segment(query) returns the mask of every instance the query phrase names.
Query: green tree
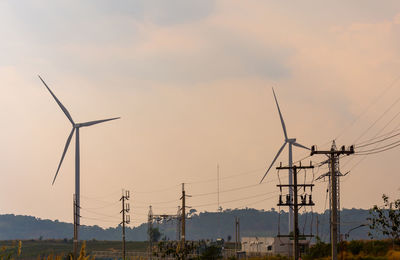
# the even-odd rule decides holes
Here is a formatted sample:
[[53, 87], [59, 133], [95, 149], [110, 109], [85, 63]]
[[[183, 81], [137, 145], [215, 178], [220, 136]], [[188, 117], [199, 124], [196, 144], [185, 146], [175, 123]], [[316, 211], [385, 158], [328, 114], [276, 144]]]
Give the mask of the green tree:
[[152, 229], [148, 231], [151, 238], [152, 242], [158, 242], [161, 236], [162, 236], [161, 232], [160, 232], [158, 227], [154, 228], [152, 228]]
[[373, 239], [375, 234], [380, 234], [384, 236], [388, 237], [394, 240], [400, 239], [400, 198], [392, 202], [389, 202], [389, 197], [384, 194], [383, 193], [382, 197], [384, 204], [383, 206], [379, 207], [375, 204], [371, 210], [370, 208], [370, 217], [366, 219], [368, 219], [370, 223], [369, 225], [370, 231], [368, 234]]

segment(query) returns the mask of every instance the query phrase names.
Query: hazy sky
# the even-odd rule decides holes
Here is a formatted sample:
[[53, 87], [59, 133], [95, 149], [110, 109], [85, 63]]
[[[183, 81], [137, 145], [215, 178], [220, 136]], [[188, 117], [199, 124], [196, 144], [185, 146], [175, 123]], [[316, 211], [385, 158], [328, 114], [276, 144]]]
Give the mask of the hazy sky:
[[[77, 122], [121, 116], [121, 120], [81, 129], [81, 161], [82, 223], [113, 227], [119, 223], [120, 199], [121, 188], [130, 189], [133, 226], [145, 221], [149, 204], [153, 205], [154, 213], [175, 213], [180, 202], [180, 183], [185, 182], [187, 193], [193, 195], [187, 202], [199, 211], [215, 211], [217, 207], [216, 164], [220, 164], [220, 199], [222, 208], [251, 207], [268, 210], [277, 205], [277, 171], [271, 170], [264, 184], [257, 185], [284, 140], [271, 88], [275, 88], [290, 138], [295, 137], [303, 145], [329, 149], [331, 140], [337, 137], [338, 146], [357, 143], [394, 129], [400, 122], [396, 115], [400, 108], [400, 104], [394, 103], [400, 95], [400, 1], [215, 1], [211, 0], [75, 1], [0, 1], [0, 8], [0, 105], [1, 126], [0, 145], [2, 188], [0, 194], [0, 214], [13, 213], [72, 222], [72, 195], [74, 191], [74, 141], [70, 148], [55, 184], [51, 184], [71, 127], [69, 122], [37, 77], [40, 73]], [[397, 165], [399, 149], [365, 157], [356, 156], [341, 160], [342, 173], [352, 170], [342, 181], [342, 207], [368, 208], [380, 202], [382, 193], [399, 198], [400, 179]], [[318, 182], [314, 191], [315, 211], [323, 211], [326, 207], [326, 182]], [[295, 147], [295, 160], [302, 158], [309, 153]], [[314, 171], [315, 177], [326, 172], [326, 166]], [[278, 160], [287, 163], [287, 149]], [[287, 182], [287, 173], [281, 171], [281, 183]], [[395, 104], [380, 120], [373, 124], [391, 105]], [[313, 156], [315, 162], [323, 160], [324, 156]], [[311, 171], [306, 174], [309, 181], [312, 177]]]

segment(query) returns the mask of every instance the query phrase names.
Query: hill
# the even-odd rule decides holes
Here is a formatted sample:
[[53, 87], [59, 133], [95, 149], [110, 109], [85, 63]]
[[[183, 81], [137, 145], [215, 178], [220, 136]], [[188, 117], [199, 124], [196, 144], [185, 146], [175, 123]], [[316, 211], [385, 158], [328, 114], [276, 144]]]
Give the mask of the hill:
[[[287, 222], [288, 214], [284, 212], [270, 211], [264, 211], [248, 208], [246, 209], [238, 209], [232, 210], [228, 209], [220, 213], [214, 212], [202, 212], [198, 213], [192, 210], [193, 213], [187, 223], [187, 239], [191, 240], [206, 239], [210, 239], [234, 237], [235, 231], [235, 217], [240, 218], [240, 226], [241, 236], [276, 236], [279, 232], [286, 235], [288, 231]], [[69, 239], [73, 237], [73, 224], [27, 216], [8, 214], [0, 215], [0, 240], [31, 239]], [[309, 212], [301, 214], [299, 224], [301, 233], [316, 235], [317, 229], [319, 237], [324, 241], [329, 241], [329, 212], [327, 211], [322, 214], [312, 213]], [[98, 226], [81, 226], [80, 239], [85, 240], [121, 240], [121, 226], [110, 228], [102, 228]], [[349, 230], [367, 221], [366, 219], [369, 215], [368, 210], [360, 209], [343, 209], [341, 213], [341, 233], [345, 233]], [[142, 241], [147, 240], [147, 223], [144, 223], [137, 227], [128, 227], [126, 230], [126, 239], [132, 241]], [[162, 221], [155, 225], [160, 231], [166, 239], [176, 239], [176, 231], [177, 223], [173, 221]], [[350, 239], [367, 239], [368, 228], [364, 227], [351, 232]]]

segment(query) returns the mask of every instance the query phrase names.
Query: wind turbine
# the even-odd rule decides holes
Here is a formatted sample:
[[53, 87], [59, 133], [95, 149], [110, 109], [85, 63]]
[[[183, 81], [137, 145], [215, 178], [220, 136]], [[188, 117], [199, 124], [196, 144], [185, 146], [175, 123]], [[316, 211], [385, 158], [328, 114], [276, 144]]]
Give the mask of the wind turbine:
[[106, 119], [86, 122], [82, 123], [75, 123], [68, 111], [51, 90], [42, 78], [38, 74], [38, 76], [47, 89], [53, 97], [72, 125], [72, 129], [67, 139], [65, 147], [55, 175], [52, 184], [53, 186], [56, 179], [68, 148], [75, 131], [76, 133], [75, 138], [76, 142], [75, 149], [75, 196], [76, 204], [75, 202], [76, 218], [76, 238], [74, 238], [75, 242], [78, 240], [78, 228], [80, 224], [80, 144], [79, 131], [81, 127], [86, 127], [105, 122], [113, 120], [119, 119], [120, 117]]
[[[289, 185], [292, 185], [293, 177], [293, 172], [291, 168], [293, 165], [292, 146], [296, 146], [305, 149], [310, 150], [309, 148], [302, 145], [296, 142], [296, 138], [288, 138], [285, 124], [280, 109], [275, 93], [273, 87], [272, 90], [279, 114], [284, 134], [284, 142], [283, 144], [274, 158], [271, 164], [261, 180], [260, 183], [262, 182], [281, 153], [287, 144], [288, 144], [288, 153], [289, 159], [288, 157], [289, 173]], [[289, 233], [293, 230], [293, 211], [289, 206], [289, 217], [288, 221], [289, 229], [288, 227]], [[289, 187], [289, 192], [290, 198], [293, 198], [293, 190]]]

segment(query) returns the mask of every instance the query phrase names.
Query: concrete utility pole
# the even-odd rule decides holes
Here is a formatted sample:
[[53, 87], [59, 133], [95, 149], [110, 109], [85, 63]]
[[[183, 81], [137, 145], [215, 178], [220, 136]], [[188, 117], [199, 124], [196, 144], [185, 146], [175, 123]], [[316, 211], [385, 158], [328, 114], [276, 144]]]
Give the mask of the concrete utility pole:
[[186, 197], [191, 197], [190, 195], [186, 195], [184, 185], [184, 183], [182, 183], [182, 194], [181, 201], [182, 199], [182, 204], [181, 211], [182, 209], [181, 222], [182, 226], [181, 231], [181, 245], [182, 255], [182, 259], [185, 259], [186, 257], [185, 245], [186, 241], [186, 201]]
[[120, 200], [121, 202], [122, 200], [122, 209], [120, 213], [122, 213], [122, 223], [121, 221], [122, 227], [122, 242], [123, 260], [127, 259], [126, 258], [126, 252], [125, 233], [125, 224], [129, 224], [130, 222], [130, 216], [125, 214], [130, 212], [130, 207], [129, 203], [125, 203], [125, 200], [129, 200], [130, 196], [129, 192], [127, 189], [126, 191], [122, 190], [122, 196]]
[[177, 217], [176, 216], [177, 222], [177, 228], [176, 232], [177, 240], [178, 242], [181, 238], [181, 212], [180, 214], [181, 210], [180, 206], [178, 206]]
[[331, 254], [333, 260], [337, 260], [337, 254], [338, 232], [338, 213], [340, 209], [338, 209], [339, 203], [338, 204], [339, 199], [338, 192], [338, 164], [340, 155], [347, 155], [354, 154], [354, 145], [350, 146], [348, 150], [345, 149], [345, 146], [342, 146], [340, 150], [337, 151], [335, 141], [333, 141], [331, 149], [327, 151], [317, 151], [315, 146], [311, 146], [311, 156], [315, 154], [324, 154], [329, 157], [330, 167], [330, 175], [331, 185], [330, 189], [331, 209], [330, 229], [331, 237]]
[[149, 258], [150, 260], [152, 259], [153, 241], [153, 216], [152, 207], [150, 204], [149, 208], [148, 219], [148, 227], [149, 245], [149, 249], [148, 255], [149, 253]]
[[240, 238], [240, 219], [237, 217], [235, 217], [235, 253], [237, 252], [239, 248]]
[[[306, 195], [301, 196], [301, 203], [298, 203], [298, 188], [301, 187], [305, 190], [308, 186], [311, 190], [314, 184], [297, 184], [297, 178], [298, 170], [305, 169], [310, 169], [315, 167], [310, 164], [310, 166], [301, 166], [301, 163], [299, 166], [293, 165], [295, 166], [290, 166], [284, 167], [280, 166], [275, 169], [281, 170], [284, 169], [293, 169], [293, 184], [286, 184], [282, 185], [282, 184], [276, 185], [281, 189], [284, 187], [286, 187], [293, 190], [293, 199], [289, 193], [286, 197], [286, 202], [284, 203], [282, 199], [282, 195], [280, 195], [279, 200], [278, 206], [288, 206], [293, 209], [294, 213], [294, 223], [293, 230], [294, 242], [293, 244], [294, 260], [298, 260], [300, 258], [299, 243], [298, 213], [299, 207], [306, 206], [313, 206], [315, 205], [312, 200], [312, 196], [310, 194], [308, 202]], [[303, 237], [308, 236], [312, 235], [306, 235], [302, 234]], [[287, 237], [291, 237], [290, 233]]]
[[217, 238], [222, 238], [221, 231], [221, 214], [222, 208], [220, 205], [220, 181], [219, 164], [217, 164], [217, 217], [218, 225], [217, 234]]
[[76, 260], [78, 257], [77, 253], [78, 251], [78, 232], [77, 215], [77, 207], [76, 196], [74, 193], [73, 198], [73, 209], [74, 231], [73, 248], [73, 256], [74, 260]]
[[186, 196], [185, 194], [184, 183], [182, 183], [182, 196], [181, 198], [182, 202], [182, 206], [181, 210], [182, 210], [181, 222], [182, 226], [181, 231], [181, 249], [183, 253], [182, 255], [182, 259], [185, 259], [185, 232], [186, 232], [185, 228], [186, 212], [185, 213], [186, 205], [185, 200]]

